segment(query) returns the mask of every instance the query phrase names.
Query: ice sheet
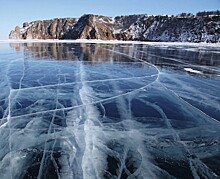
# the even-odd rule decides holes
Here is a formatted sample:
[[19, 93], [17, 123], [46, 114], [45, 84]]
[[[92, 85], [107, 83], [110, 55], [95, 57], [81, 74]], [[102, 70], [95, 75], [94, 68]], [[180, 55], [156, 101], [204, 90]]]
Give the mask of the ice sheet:
[[[99, 44], [71, 41], [43, 41], [23, 43], [19, 41], [9, 44], [5, 42], [0, 44], [0, 89], [0, 179], [35, 178], [41, 179], [52, 178], [86, 178], [191, 178], [220, 178], [220, 139], [219, 135], [220, 129], [220, 92], [219, 78], [220, 70], [219, 47], [210, 45], [165, 44], [149, 43], [143, 44], [97, 43]], [[202, 73], [192, 73], [192, 69]]]

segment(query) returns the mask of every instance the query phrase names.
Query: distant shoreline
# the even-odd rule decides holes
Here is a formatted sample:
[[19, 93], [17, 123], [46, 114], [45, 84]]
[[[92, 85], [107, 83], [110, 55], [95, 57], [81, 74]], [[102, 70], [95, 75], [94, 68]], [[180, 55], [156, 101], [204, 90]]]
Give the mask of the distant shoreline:
[[174, 16], [163, 15], [151, 16], [146, 14], [144, 15], [133, 15], [112, 17], [92, 14], [86, 14], [78, 18], [58, 18], [47, 20], [40, 20], [29, 22], [24, 22], [22, 26], [16, 26], [15, 29], [10, 32], [9, 39], [15, 40], [26, 39], [53, 39], [68, 40], [87, 39], [108, 40], [152, 42], [187, 42], [198, 43], [202, 42], [209, 43], [220, 43], [220, 28], [219, 24], [220, 20], [220, 11], [215, 11], [211, 12], [205, 12], [197, 13], [196, 15], [188, 13], [184, 13]]

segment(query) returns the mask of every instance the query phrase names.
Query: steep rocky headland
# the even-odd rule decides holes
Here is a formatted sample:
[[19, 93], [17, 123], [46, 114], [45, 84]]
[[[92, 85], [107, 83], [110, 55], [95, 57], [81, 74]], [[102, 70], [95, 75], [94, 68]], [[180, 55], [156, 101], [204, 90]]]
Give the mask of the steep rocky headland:
[[118, 16], [114, 18], [105, 16], [94, 15], [90, 14], [84, 15], [78, 19], [76, 18], [64, 18], [48, 20], [28, 22], [24, 22], [23, 27], [17, 27], [10, 32], [9, 38], [12, 39], [90, 39], [113, 40], [137, 40], [141, 41], [182, 42], [211, 42], [213, 43], [220, 42], [220, 15], [218, 11], [207, 13], [197, 13], [196, 15], [183, 13], [176, 16], [167, 16], [140, 15]]

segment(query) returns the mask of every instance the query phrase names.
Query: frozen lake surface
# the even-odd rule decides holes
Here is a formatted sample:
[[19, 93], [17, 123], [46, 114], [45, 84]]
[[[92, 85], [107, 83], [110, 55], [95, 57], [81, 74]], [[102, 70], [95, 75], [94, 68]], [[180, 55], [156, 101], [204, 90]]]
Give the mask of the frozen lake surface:
[[119, 44], [65, 43], [0, 43], [0, 179], [95, 179], [100, 178], [117, 179], [186, 178], [220, 178], [220, 46], [158, 43], [148, 44]]

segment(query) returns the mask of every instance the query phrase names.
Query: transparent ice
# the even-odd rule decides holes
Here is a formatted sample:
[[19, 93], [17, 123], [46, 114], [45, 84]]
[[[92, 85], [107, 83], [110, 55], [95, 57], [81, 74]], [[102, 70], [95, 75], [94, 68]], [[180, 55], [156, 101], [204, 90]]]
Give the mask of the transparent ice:
[[131, 179], [136, 178], [220, 178], [220, 62], [219, 53], [220, 47], [172, 45], [115, 44], [63, 43], [1, 43], [0, 48], [0, 174], [0, 179], [29, 179], [33, 178], [42, 179], [66, 179], [127, 178]]

